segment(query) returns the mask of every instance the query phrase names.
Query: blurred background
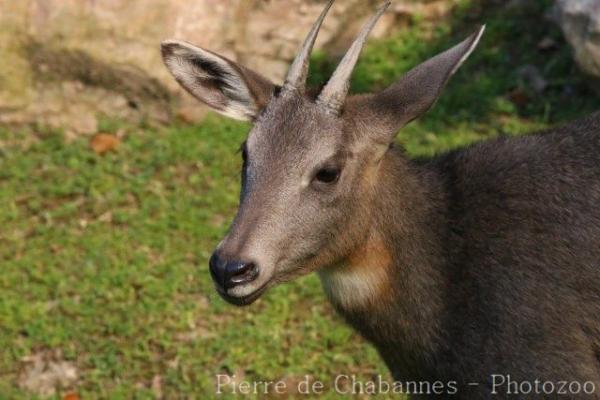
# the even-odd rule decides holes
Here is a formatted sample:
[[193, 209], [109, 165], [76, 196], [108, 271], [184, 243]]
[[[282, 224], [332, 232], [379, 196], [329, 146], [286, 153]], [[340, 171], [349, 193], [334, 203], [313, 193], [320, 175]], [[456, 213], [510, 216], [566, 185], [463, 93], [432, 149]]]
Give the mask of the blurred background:
[[[330, 383], [339, 372], [365, 380], [387, 372], [374, 350], [342, 323], [325, 300], [315, 275], [274, 289], [249, 308], [238, 309], [225, 304], [212, 289], [206, 259], [225, 232], [237, 206], [241, 158], [237, 151], [250, 126], [213, 115], [179, 89], [160, 61], [159, 42], [167, 38], [183, 39], [230, 57], [280, 83], [301, 41], [323, 7], [324, 0], [0, 0], [0, 399], [54, 398], [58, 399], [215, 398], [215, 374], [235, 375], [235, 380], [285, 380], [290, 388], [305, 377]], [[453, 79], [431, 113], [402, 130], [398, 138], [412, 156], [427, 156], [499, 135], [519, 135], [586, 115], [600, 108], [600, 2], [596, 0], [396, 0], [377, 27], [353, 76], [354, 92], [380, 90], [420, 62], [463, 39], [483, 22], [488, 28], [477, 50]], [[313, 56], [310, 81], [315, 85], [323, 84], [361, 25], [381, 1], [338, 0], [326, 21]], [[296, 397], [292, 389], [278, 398]], [[322, 398], [338, 398], [331, 391]]]

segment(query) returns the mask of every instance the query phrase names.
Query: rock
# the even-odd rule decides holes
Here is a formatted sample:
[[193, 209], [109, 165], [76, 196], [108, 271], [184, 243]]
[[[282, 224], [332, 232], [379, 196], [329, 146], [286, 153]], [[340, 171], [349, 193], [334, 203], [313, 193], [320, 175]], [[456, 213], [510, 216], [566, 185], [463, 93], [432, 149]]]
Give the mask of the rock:
[[555, 11], [554, 16], [561, 28], [567, 40], [574, 50], [574, 57], [581, 70], [595, 79], [596, 84], [600, 83], [600, 41], [596, 38], [600, 37], [600, 1], [596, 0], [557, 0], [555, 6]]
[[[0, 126], [31, 125], [61, 129], [71, 135], [95, 134], [100, 118], [119, 119], [133, 122], [164, 123], [179, 117], [189, 123], [204, 117], [205, 109], [181, 89], [163, 66], [159, 49], [160, 41], [167, 38], [183, 39], [222, 54], [256, 69], [277, 82], [281, 81], [301, 42], [323, 7], [326, 0], [104, 0], [0, 0]], [[317, 48], [346, 48], [362, 24], [379, 4], [379, 0], [338, 0], [330, 13], [317, 42]], [[394, 25], [392, 10], [376, 33], [381, 36]]]

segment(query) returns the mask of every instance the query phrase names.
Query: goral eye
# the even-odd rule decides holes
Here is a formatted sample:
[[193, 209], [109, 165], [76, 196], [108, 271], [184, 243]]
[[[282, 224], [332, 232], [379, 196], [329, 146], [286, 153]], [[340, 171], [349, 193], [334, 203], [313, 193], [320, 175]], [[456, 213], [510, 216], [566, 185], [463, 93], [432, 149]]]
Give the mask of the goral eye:
[[325, 167], [318, 170], [314, 178], [315, 181], [328, 184], [335, 183], [338, 179], [340, 175], [340, 169], [336, 167]]

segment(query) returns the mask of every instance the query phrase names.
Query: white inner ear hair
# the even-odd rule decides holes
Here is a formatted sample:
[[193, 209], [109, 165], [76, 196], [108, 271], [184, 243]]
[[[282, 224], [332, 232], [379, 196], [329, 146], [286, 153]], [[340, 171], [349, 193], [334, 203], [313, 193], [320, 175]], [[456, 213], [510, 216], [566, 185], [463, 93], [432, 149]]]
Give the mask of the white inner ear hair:
[[[177, 41], [167, 41], [166, 44], [174, 44], [172, 56], [165, 61], [167, 65], [179, 82], [196, 96], [206, 101], [220, 113], [235, 119], [248, 120], [255, 116], [258, 110], [253, 98], [244, 80], [234, 68], [224, 59], [212, 53], [185, 42]], [[203, 79], [214, 79], [222, 82], [219, 88], [224, 97], [216, 99], [201, 83]], [[218, 66], [222, 73], [217, 76], [212, 72], [201, 68], [191, 60], [200, 59]]]

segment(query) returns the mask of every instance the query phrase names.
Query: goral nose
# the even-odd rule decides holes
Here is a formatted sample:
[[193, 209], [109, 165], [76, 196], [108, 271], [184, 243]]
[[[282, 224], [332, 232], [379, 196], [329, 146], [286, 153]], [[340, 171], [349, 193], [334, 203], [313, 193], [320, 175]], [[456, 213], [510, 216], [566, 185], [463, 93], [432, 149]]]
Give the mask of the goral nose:
[[213, 279], [218, 286], [224, 290], [230, 289], [236, 286], [246, 284], [255, 280], [258, 276], [258, 268], [255, 263], [237, 260], [234, 260], [223, 257], [217, 249], [212, 255], [209, 262], [210, 271]]

